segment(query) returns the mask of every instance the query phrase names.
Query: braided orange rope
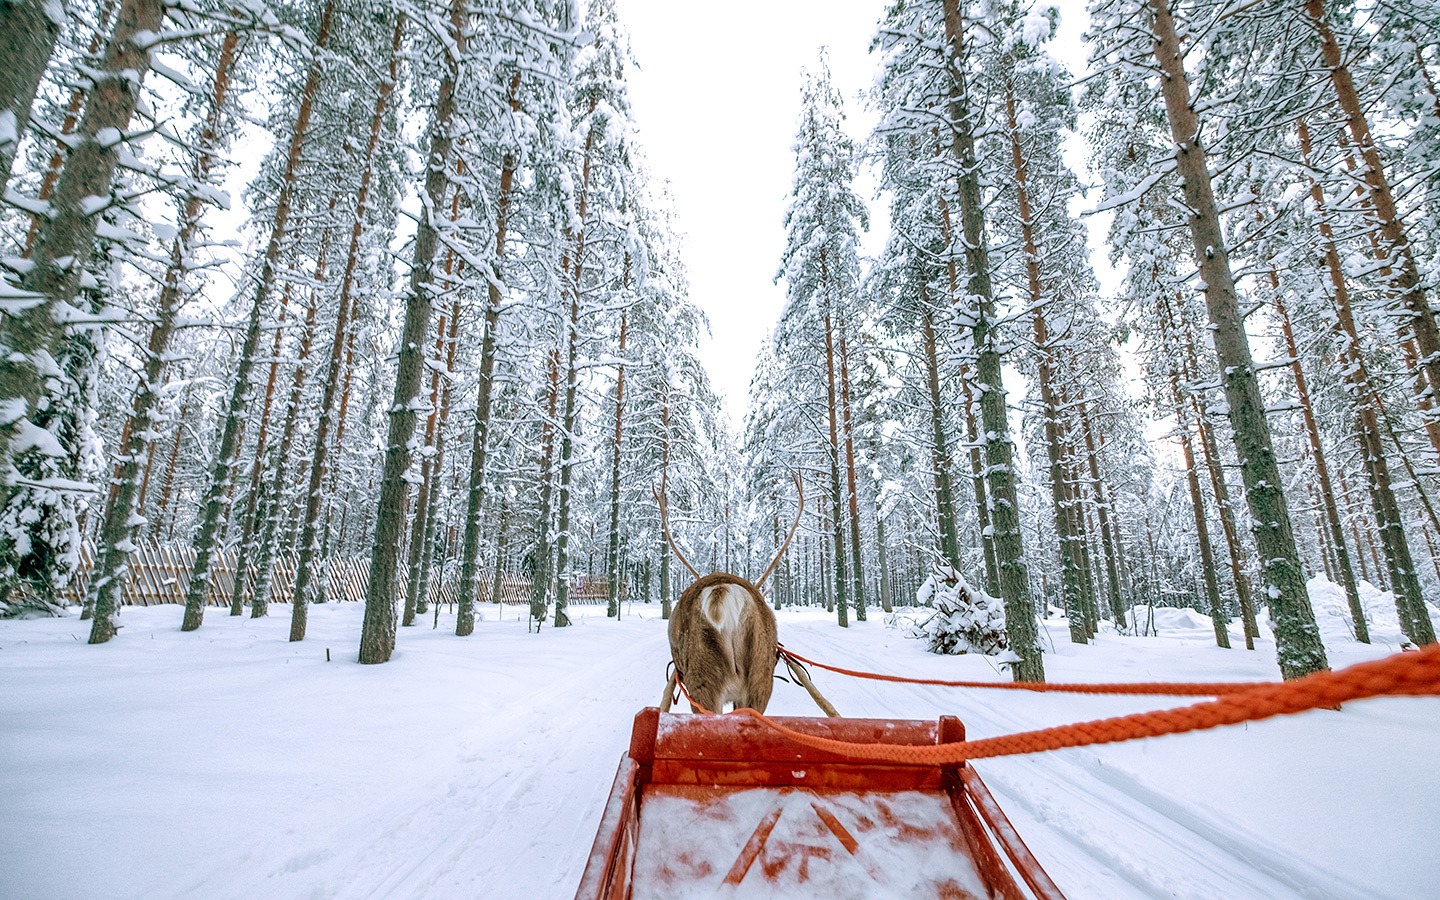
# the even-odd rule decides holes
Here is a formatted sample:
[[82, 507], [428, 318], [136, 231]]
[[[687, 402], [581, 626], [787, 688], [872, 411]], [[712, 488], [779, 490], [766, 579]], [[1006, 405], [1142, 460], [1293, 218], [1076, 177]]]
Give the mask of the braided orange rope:
[[1262, 686], [1273, 686], [1278, 682], [1178, 682], [1170, 683], [1150, 682], [1117, 684], [1113, 683], [1063, 683], [1027, 682], [960, 681], [916, 678], [868, 672], [843, 668], [812, 660], [781, 647], [778, 654], [793, 660], [836, 673], [865, 679], [936, 686], [1012, 690], [1098, 694], [1192, 696], [1221, 696], [1240, 693]]
[[922, 765], [950, 765], [968, 760], [1013, 755], [1193, 731], [1341, 704], [1346, 701], [1385, 695], [1414, 696], [1440, 696], [1440, 645], [1431, 645], [1419, 651], [1398, 653], [1380, 660], [1357, 664], [1338, 671], [1320, 672], [1288, 682], [1255, 685], [1242, 692], [1185, 707], [1084, 722], [1004, 736], [938, 745], [912, 746], [854, 743], [812, 736], [786, 728], [752, 709], [737, 710], [799, 744], [854, 759]]

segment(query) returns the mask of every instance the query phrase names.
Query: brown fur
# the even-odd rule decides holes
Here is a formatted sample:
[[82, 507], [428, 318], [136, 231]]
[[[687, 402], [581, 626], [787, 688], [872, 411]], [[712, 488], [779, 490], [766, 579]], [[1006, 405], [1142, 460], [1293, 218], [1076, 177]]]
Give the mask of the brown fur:
[[[778, 637], [775, 617], [757, 588], [741, 576], [718, 572], [698, 578], [681, 596], [672, 613], [669, 629], [672, 656], [685, 686], [694, 702], [713, 712], [722, 712], [724, 703], [731, 702], [736, 709], [748, 707], [764, 713], [772, 692]], [[740, 598], [737, 621], [726, 623], [726, 596], [737, 587]], [[721, 631], [713, 621], [734, 625]]]

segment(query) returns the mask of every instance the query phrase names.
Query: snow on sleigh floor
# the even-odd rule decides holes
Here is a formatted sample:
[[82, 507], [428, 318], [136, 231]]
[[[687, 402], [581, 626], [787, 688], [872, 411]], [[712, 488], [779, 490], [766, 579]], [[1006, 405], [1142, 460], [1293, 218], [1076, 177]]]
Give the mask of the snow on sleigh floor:
[[[212, 608], [201, 632], [181, 634], [178, 607], [125, 609], [121, 637], [99, 648], [84, 644], [89, 625], [74, 618], [0, 622], [0, 804], [0, 898], [565, 898], [574, 894], [634, 713], [659, 698], [669, 649], [657, 608], [638, 605], [618, 624], [587, 607], [574, 628], [528, 636], [514, 609], [488, 607], [474, 637], [455, 639], [452, 616], [402, 631], [392, 663], [367, 668], [354, 662], [361, 610], [357, 603], [312, 608], [309, 640], [288, 644], [288, 606], [275, 606], [267, 619], [231, 618]], [[976, 764], [1020, 832], [1061, 888], [1073, 897], [1414, 897], [1431, 895], [1440, 876], [1439, 699], [1382, 699], [1227, 729]], [[1048, 622], [1047, 675], [1053, 681], [1249, 680], [1279, 677], [1268, 640], [1254, 652], [1215, 648], [1207, 620], [1164, 609], [1159, 638], [1102, 635], [1092, 647], [1069, 644], [1063, 622]], [[1181, 699], [999, 693], [865, 682], [817, 671], [816, 681], [844, 715], [927, 719], [954, 712], [976, 738], [1183, 703]], [[780, 615], [781, 639], [803, 655], [857, 668], [941, 678], [999, 678], [984, 657], [936, 657], [879, 619], [840, 630], [823, 611], [786, 611]], [[1362, 646], [1330, 632], [1327, 641], [1332, 667], [1384, 656], [1395, 645]], [[816, 715], [803, 690], [780, 682], [770, 713]]]

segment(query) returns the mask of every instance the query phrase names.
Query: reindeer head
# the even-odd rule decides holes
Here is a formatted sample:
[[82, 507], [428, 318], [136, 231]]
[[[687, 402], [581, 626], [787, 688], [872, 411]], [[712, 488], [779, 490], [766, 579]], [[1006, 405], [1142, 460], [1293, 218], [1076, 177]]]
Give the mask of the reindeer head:
[[663, 487], [654, 492], [661, 514], [662, 530], [673, 553], [696, 580], [684, 590], [672, 613], [669, 630], [672, 658], [692, 701], [692, 709], [697, 706], [720, 713], [727, 702], [737, 709], [747, 707], [764, 712], [772, 692], [778, 642], [776, 620], [760, 590], [779, 563], [797, 529], [804, 509], [803, 486], [798, 474], [794, 477], [799, 499], [795, 520], [783, 544], [758, 580], [753, 582], [732, 573], [716, 572], [703, 576], [687, 561], [676, 544], [668, 526], [668, 510]]

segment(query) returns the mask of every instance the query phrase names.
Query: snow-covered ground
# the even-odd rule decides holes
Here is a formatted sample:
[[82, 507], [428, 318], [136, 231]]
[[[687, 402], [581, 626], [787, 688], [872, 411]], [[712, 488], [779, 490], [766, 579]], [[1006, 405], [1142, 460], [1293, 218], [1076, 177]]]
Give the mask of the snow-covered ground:
[[[275, 605], [267, 619], [231, 618], [212, 608], [200, 632], [181, 634], [179, 607], [126, 608], [118, 640], [92, 648], [77, 617], [0, 623], [0, 898], [559, 898], [573, 896], [634, 712], [659, 700], [669, 651], [658, 607], [636, 606], [618, 623], [589, 607], [571, 629], [530, 634], [514, 609], [488, 606], [472, 638], [454, 638], [452, 615], [402, 631], [393, 661], [369, 668], [355, 663], [361, 608], [355, 603], [313, 607], [306, 642], [288, 643], [288, 607]], [[1440, 881], [1440, 699], [1377, 699], [1247, 726], [975, 764], [1057, 884], [1072, 897], [1431, 897]], [[1183, 611], [1159, 610], [1157, 638], [1103, 634], [1092, 646], [1071, 645], [1063, 622], [1048, 622], [1047, 675], [1053, 681], [1252, 680], [1279, 677], [1268, 640], [1252, 652], [1216, 648], [1208, 619]], [[857, 681], [817, 671], [818, 685], [846, 716], [922, 718], [957, 713], [975, 738], [1182, 703], [1174, 699], [968, 691]], [[879, 619], [841, 630], [821, 611], [786, 611], [780, 615], [781, 640], [803, 655], [861, 669], [960, 679], [1001, 678], [985, 657], [936, 657]], [[1375, 658], [1398, 649], [1393, 628], [1379, 626], [1376, 645], [1357, 645], [1325, 610], [1330, 585], [1316, 585], [1332, 667]], [[802, 690], [780, 682], [770, 713], [816, 715]]]

